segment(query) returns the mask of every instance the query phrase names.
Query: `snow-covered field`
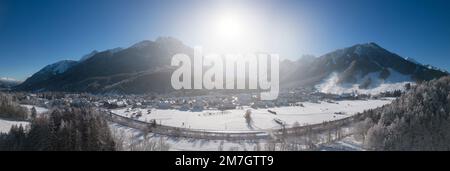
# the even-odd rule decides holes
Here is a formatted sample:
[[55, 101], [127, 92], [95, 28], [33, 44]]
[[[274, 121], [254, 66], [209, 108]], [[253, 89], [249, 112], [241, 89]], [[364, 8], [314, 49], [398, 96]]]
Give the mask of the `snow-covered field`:
[[[113, 113], [123, 116], [129, 117], [148, 122], [154, 119], [159, 123], [164, 125], [209, 131], [255, 131], [263, 129], [268, 129], [281, 128], [280, 124], [273, 120], [278, 119], [289, 127], [293, 126], [296, 122], [300, 125], [321, 123], [325, 121], [330, 121], [345, 118], [368, 109], [376, 108], [389, 103], [394, 99], [390, 98], [389, 99], [371, 100], [354, 100], [338, 101], [330, 103], [322, 101], [318, 103], [313, 103], [307, 102], [303, 103], [304, 107], [296, 106], [282, 107], [263, 109], [254, 109], [247, 107], [240, 109], [236, 109], [223, 111], [215, 110], [206, 110], [199, 112], [185, 111], [181, 111], [173, 109], [168, 110], [160, 109], [122, 109], [112, 110]], [[249, 124], [244, 117], [245, 112], [250, 109], [252, 121]], [[276, 112], [276, 115], [268, 111], [270, 110]], [[143, 115], [139, 117], [135, 116], [139, 113]]]
[[354, 136], [348, 136], [350, 137], [346, 137], [341, 140], [329, 144], [325, 144], [321, 145], [320, 146], [318, 150], [321, 151], [365, 151], [365, 149], [364, 149], [361, 141], [355, 139]]
[[[9, 132], [9, 131], [13, 125], [19, 125], [26, 126], [30, 123], [29, 122], [17, 121], [12, 121], [0, 119], [0, 133], [5, 133]], [[40, 115], [48, 111], [48, 109], [40, 107], [29, 105], [20, 105], [23, 107], [28, 108], [26, 109], [30, 110], [34, 107], [35, 107], [37, 114]]]
[[22, 125], [24, 127], [28, 125], [29, 123], [30, 122], [15, 121], [11, 121], [0, 119], [0, 133], [8, 133], [12, 126], [15, 125]]
[[34, 106], [38, 115], [42, 114], [48, 111], [48, 109], [36, 106], [30, 105], [21, 105], [21, 106], [26, 108], [30, 111], [28, 112], [31, 112], [31, 110]]
[[[274, 142], [269, 139], [241, 140], [219, 140], [201, 139], [181, 137], [162, 135], [154, 133], [147, 133], [146, 135], [140, 130], [124, 126], [111, 122], [109, 125], [113, 135], [116, 139], [116, 142], [120, 142], [123, 146], [122, 150], [143, 151], [159, 151], [161, 149], [154, 145], [148, 145], [149, 142], [158, 144], [158, 143], [163, 142], [166, 146], [163, 150], [174, 151], [221, 151], [219, 150], [228, 151], [266, 151], [275, 148], [275, 150], [283, 150], [279, 148], [284, 145], [278, 143], [275, 147], [270, 148]], [[364, 151], [362, 143], [360, 140], [355, 139], [353, 135], [328, 143], [323, 142], [329, 138], [324, 134], [319, 134], [317, 143], [318, 148], [313, 150], [324, 151]], [[307, 150], [307, 146], [301, 143], [305, 143], [304, 137], [297, 137], [288, 137], [285, 142], [292, 145], [298, 145], [296, 149], [283, 149], [286, 150]], [[150, 146], [155, 148], [149, 149]]]
[[[139, 146], [139, 144], [143, 144], [147, 141], [154, 142], [158, 142], [162, 141], [168, 145], [168, 151], [216, 151], [220, 150], [229, 151], [229, 150], [236, 151], [254, 151], [258, 149], [263, 150], [266, 143], [266, 140], [250, 141], [239, 141], [217, 140], [198, 139], [168, 136], [151, 133], [148, 133], [145, 137], [142, 131], [124, 126], [114, 123], [109, 123], [110, 127], [115, 137], [121, 137], [123, 144], [124, 142], [125, 150], [134, 150], [141, 151], [150, 150], [143, 147], [138, 147], [134, 149], [130, 149], [131, 146]], [[155, 150], [160, 150], [158, 149], [152, 149]]]

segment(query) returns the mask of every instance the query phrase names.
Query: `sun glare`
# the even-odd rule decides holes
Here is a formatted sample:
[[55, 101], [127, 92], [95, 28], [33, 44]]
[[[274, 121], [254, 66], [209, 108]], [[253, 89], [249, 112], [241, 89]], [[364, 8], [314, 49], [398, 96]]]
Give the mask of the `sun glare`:
[[261, 18], [261, 12], [247, 8], [234, 6], [232, 7], [225, 7], [207, 10], [203, 14], [205, 17], [202, 22], [207, 26], [200, 30], [197, 30], [200, 36], [204, 40], [202, 45], [211, 51], [218, 53], [252, 53], [261, 51], [261, 49], [265, 49], [265, 45], [268, 41], [270, 37], [268, 37], [268, 30], [279, 27], [273, 27], [267, 22], [267, 18]]
[[215, 30], [218, 40], [224, 42], [224, 43], [237, 41], [244, 36], [244, 28], [243, 23], [239, 20], [241, 20], [240, 17], [235, 14], [231, 14], [227, 13], [229, 14], [223, 14], [217, 17], [215, 26]]

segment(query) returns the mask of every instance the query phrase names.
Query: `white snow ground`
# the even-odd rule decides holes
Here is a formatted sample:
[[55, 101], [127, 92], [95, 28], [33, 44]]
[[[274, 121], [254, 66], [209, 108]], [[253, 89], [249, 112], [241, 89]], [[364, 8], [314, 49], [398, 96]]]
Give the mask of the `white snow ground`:
[[[238, 141], [216, 140], [196, 139], [190, 138], [174, 137], [156, 134], [152, 133], [148, 133], [146, 136], [149, 141], [157, 142], [161, 140], [165, 143], [169, 145], [169, 151], [222, 151], [220, 150], [229, 151], [255, 151], [259, 145], [260, 150], [264, 149], [265, 142], [263, 140], [257, 141]], [[143, 133], [139, 130], [131, 128], [114, 123], [109, 124], [114, 136], [118, 136], [123, 138], [123, 142], [126, 146], [124, 150], [131, 150], [126, 148], [133, 144], [137, 144], [141, 143], [145, 139]], [[140, 151], [144, 149], [137, 148], [136, 150]]]
[[[15, 125], [21, 125], [25, 127], [25, 126], [29, 125], [29, 122], [21, 121], [12, 121], [0, 119], [0, 133], [8, 133], [12, 126]], [[28, 108], [26, 109], [31, 110], [32, 107], [35, 107], [36, 110], [38, 115], [40, 115], [48, 111], [48, 109], [40, 107], [29, 105], [20, 105], [23, 107]]]
[[27, 108], [30, 113], [32, 111], [30, 110], [34, 107], [35, 107], [37, 114], [40, 115], [48, 111], [50, 111], [46, 108], [40, 107], [32, 105], [20, 105], [23, 107]]
[[[313, 103], [307, 102], [303, 103], [304, 107], [296, 106], [282, 107], [263, 109], [252, 109], [248, 107], [241, 109], [236, 109], [224, 111], [214, 110], [205, 110], [200, 112], [182, 111], [173, 109], [169, 110], [158, 109], [122, 109], [112, 110], [113, 113], [127, 117], [129, 117], [148, 122], [154, 119], [159, 123], [164, 125], [209, 131], [241, 132], [255, 131], [263, 129], [267, 129], [282, 128], [279, 124], [274, 121], [275, 117], [279, 119], [289, 127], [296, 123], [301, 125], [321, 123], [325, 121], [330, 121], [345, 118], [368, 109], [372, 109], [382, 106], [391, 102], [394, 98], [374, 100], [355, 100], [337, 101], [333, 103], [325, 102]], [[248, 125], [243, 115], [247, 109], [251, 110], [252, 123]], [[135, 117], [139, 110], [142, 115], [141, 117]], [[275, 111], [277, 115], [272, 114], [267, 110]], [[150, 110], [151, 114], [148, 114], [148, 110]]]
[[[177, 137], [149, 133], [145, 136], [142, 131], [124, 126], [114, 123], [110, 123], [109, 125], [114, 137], [119, 137], [120, 141], [123, 142], [125, 151], [131, 150], [138, 151], [146, 151], [147, 149], [136, 147], [145, 143], [144, 139], [148, 142], [159, 142], [161, 141], [168, 146], [168, 151], [222, 151], [264, 151], [272, 149], [267, 147], [270, 146], [270, 140], [261, 139], [257, 140], [234, 141], [224, 140], [215, 140], [201, 139]], [[321, 144], [314, 150], [323, 151], [365, 151], [361, 141], [357, 140], [351, 135], [340, 140], [335, 141], [331, 143]], [[303, 143], [302, 137], [289, 137], [287, 142], [296, 143]], [[317, 135], [323, 140], [327, 139], [325, 135]], [[280, 144], [278, 144], [275, 150], [280, 150]], [[306, 146], [299, 145], [298, 148], [306, 148]], [[129, 148], [133, 146], [135, 147], [133, 149]], [[294, 149], [298, 151], [303, 149]], [[325, 143], [320, 141], [317, 143]]]
[[350, 136], [346, 137], [341, 140], [329, 144], [325, 144], [321, 145], [320, 144], [319, 151], [365, 151], [365, 149], [363, 147], [362, 142], [355, 139], [354, 136]]
[[11, 121], [0, 119], [0, 133], [8, 133], [12, 126], [15, 125], [22, 125], [24, 127], [28, 125], [29, 123], [30, 122], [15, 121]]

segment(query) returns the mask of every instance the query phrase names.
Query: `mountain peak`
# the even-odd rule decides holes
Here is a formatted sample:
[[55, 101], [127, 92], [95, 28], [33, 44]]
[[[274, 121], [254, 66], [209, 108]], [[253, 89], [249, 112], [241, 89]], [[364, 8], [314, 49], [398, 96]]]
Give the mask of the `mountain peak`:
[[413, 63], [418, 65], [422, 65], [422, 64], [418, 62], [418, 61], [413, 58], [409, 57], [405, 57], [407, 58], [403, 58], [406, 60]]
[[55, 63], [48, 65], [42, 70], [47, 72], [49, 71], [55, 74], [59, 74], [64, 72], [71, 67], [77, 63], [78, 63], [77, 61], [69, 60], [62, 60]]
[[135, 48], [140, 48], [149, 46], [153, 44], [156, 44], [164, 46], [184, 46], [184, 44], [179, 40], [175, 38], [169, 36], [167, 37], [158, 37], [155, 41], [145, 40], [142, 41], [137, 43], [130, 47]]
[[381, 46], [374, 42], [369, 42], [367, 43], [357, 44], [352, 47], [354, 47], [373, 49], [383, 49]]
[[374, 42], [370, 42], [366, 44], [370, 46], [372, 47], [375, 47], [380, 48], [380, 46]]
[[4, 77], [0, 77], [0, 89], [5, 88], [9, 88], [17, 85], [21, 83], [22, 81], [17, 80], [12, 78]]
[[149, 40], [144, 40], [142, 41], [141, 41], [131, 46], [131, 48], [140, 48], [148, 46], [153, 43], [155, 43]]
[[169, 36], [167, 37], [158, 37], [155, 42], [159, 44], [181, 44], [183, 43], [179, 40], [175, 38]]
[[83, 56], [80, 60], [80, 62], [84, 61], [92, 57], [99, 52], [97, 50], [93, 50], [92, 52]]
[[17, 81], [15, 79], [6, 77], [0, 77], [0, 80], [5, 81]]
[[349, 49], [354, 53], [360, 56], [373, 56], [373, 54], [378, 53], [391, 53], [377, 44], [373, 42], [368, 42], [370, 43], [358, 44], [353, 46], [349, 48], [346, 49]]
[[378, 43], [373, 42], [369, 42], [367, 43], [362, 43], [354, 45], [354, 47], [360, 47], [369, 48], [373, 48], [377, 49], [382, 47], [377, 44]]

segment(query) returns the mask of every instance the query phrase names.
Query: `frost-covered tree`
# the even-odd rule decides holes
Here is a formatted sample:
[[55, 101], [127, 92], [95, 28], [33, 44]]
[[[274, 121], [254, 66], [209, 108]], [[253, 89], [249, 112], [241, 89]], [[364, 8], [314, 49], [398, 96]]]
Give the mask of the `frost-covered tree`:
[[0, 118], [16, 120], [26, 120], [28, 117], [28, 112], [26, 108], [20, 106], [17, 102], [17, 101], [13, 95], [9, 94], [1, 93], [0, 91]]
[[35, 119], [37, 116], [37, 111], [35, 107], [32, 107], [31, 110], [31, 115], [30, 115], [32, 119]]
[[[86, 151], [115, 150], [115, 143], [111, 135], [109, 127], [105, 119], [97, 112], [91, 109], [77, 108], [66, 108], [62, 109], [56, 109], [48, 116], [36, 117], [38, 118], [32, 120], [30, 126], [25, 132], [23, 128], [16, 129], [14, 126], [8, 134], [4, 134], [0, 136], [0, 150], [26, 150], [39, 151], [43, 150], [48, 151], [78, 151], [82, 150]], [[23, 134], [18, 133], [23, 132]]]
[[[429, 82], [424, 82], [419, 85], [412, 87], [410, 91], [400, 97], [391, 104], [378, 109], [365, 112], [364, 115], [373, 120], [374, 124], [367, 130], [366, 143], [367, 147], [374, 150], [450, 150], [450, 77], [444, 77], [438, 80], [433, 80]], [[370, 125], [370, 123], [365, 124]]]

